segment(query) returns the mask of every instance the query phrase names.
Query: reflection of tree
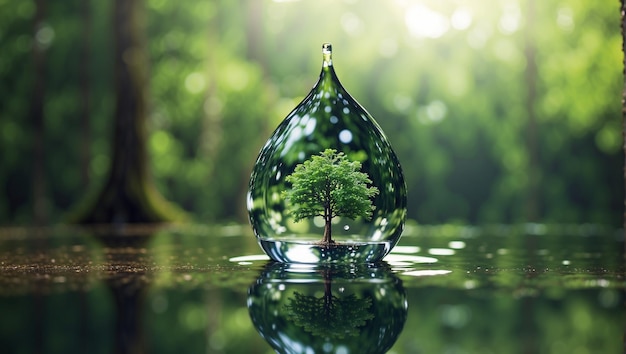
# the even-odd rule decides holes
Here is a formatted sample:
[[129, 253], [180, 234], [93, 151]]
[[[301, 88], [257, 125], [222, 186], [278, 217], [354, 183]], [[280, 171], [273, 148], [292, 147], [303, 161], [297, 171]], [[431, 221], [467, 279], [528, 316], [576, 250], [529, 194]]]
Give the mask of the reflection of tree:
[[141, 252], [158, 228], [153, 229], [147, 228], [129, 229], [122, 232], [115, 229], [105, 230], [101, 233], [96, 233], [96, 237], [106, 246], [107, 254], [107, 268], [116, 270], [107, 275], [105, 281], [111, 292], [115, 307], [115, 353], [126, 354], [141, 354], [149, 352], [145, 337], [143, 320], [147, 287], [146, 268], [146, 261]]
[[287, 314], [287, 318], [292, 321], [298, 326], [315, 336], [330, 338], [343, 338], [346, 336], [359, 336], [359, 328], [364, 326], [368, 320], [372, 319], [374, 315], [367, 311], [370, 309], [372, 302], [371, 298], [359, 298], [354, 294], [341, 298], [334, 296], [328, 291], [322, 297], [308, 296], [295, 291], [294, 296], [286, 306]]
[[332, 294], [330, 272], [324, 270], [324, 295], [320, 297], [310, 296], [295, 291], [294, 296], [285, 307], [287, 319], [291, 321], [297, 326], [317, 337], [340, 339], [349, 336], [358, 336], [361, 328], [374, 316], [370, 309], [373, 300], [369, 297], [358, 298], [354, 293], [344, 297], [337, 297]]
[[[253, 324], [263, 338], [279, 353], [301, 353], [305, 351], [317, 353], [339, 352], [367, 354], [385, 353], [392, 347], [401, 332], [406, 320], [407, 308], [406, 296], [401, 283], [386, 264], [376, 265], [361, 264], [348, 266], [336, 264], [310, 267], [283, 263], [270, 263], [254, 284], [249, 290], [248, 307]], [[333, 290], [342, 289], [333, 296]]]

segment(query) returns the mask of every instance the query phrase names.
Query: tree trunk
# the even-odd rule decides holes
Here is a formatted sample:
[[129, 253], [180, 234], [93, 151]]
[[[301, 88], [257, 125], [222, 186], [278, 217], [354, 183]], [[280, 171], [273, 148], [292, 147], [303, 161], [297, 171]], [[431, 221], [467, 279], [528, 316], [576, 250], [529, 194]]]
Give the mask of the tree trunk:
[[[33, 169], [32, 173], [33, 201], [33, 217], [36, 224], [43, 224], [47, 223], [48, 213], [47, 206], [45, 180], [45, 146], [44, 142], [45, 134], [44, 108], [45, 100], [45, 47], [41, 44], [35, 41], [32, 51], [33, 56], [34, 74], [33, 101], [31, 113], [31, 117], [33, 130]], [[44, 23], [46, 0], [37, 0], [35, 4], [34, 31], [35, 36]]]
[[183, 217], [182, 211], [167, 203], [156, 190], [149, 175], [149, 166], [146, 142], [147, 138], [146, 126], [147, 116], [147, 60], [144, 46], [145, 42], [143, 27], [143, 0], [116, 0], [114, 5], [115, 73], [116, 104], [114, 121], [113, 154], [112, 163], [106, 184], [94, 203], [74, 220], [81, 223], [112, 223], [117, 224], [173, 221]]
[[[622, 47], [623, 62], [624, 88], [622, 99], [622, 103], [623, 137], [624, 167], [623, 165], [624, 182], [624, 186], [626, 191], [626, 18], [625, 13], [626, 9], [626, 5], [623, 0], [620, 1], [621, 5], [620, 7], [621, 19]], [[624, 213], [623, 226], [626, 231], [626, 193], [624, 196]], [[625, 256], [626, 258], [626, 251]]]
[[325, 244], [329, 244], [333, 242], [331, 236], [331, 223], [330, 219], [327, 219], [325, 222], [323, 240], [321, 241]]
[[[624, 0], [620, 0], [621, 27], [623, 59], [623, 81], [624, 83], [622, 95], [622, 119], [623, 129], [622, 133], [623, 137], [623, 149], [624, 157], [623, 174], [625, 190], [626, 192], [626, 15], [626, 5]], [[625, 231], [626, 229], [626, 195], [624, 195], [624, 212], [623, 225]], [[622, 339], [623, 350], [626, 354], [626, 329]], [[626, 243], [623, 250], [623, 258], [626, 262]], [[622, 291], [623, 295], [626, 291]], [[626, 302], [622, 305], [626, 305]]]
[[525, 38], [525, 54], [527, 66], [525, 79], [526, 89], [526, 107], [527, 117], [526, 146], [529, 158], [527, 174], [528, 176], [528, 182], [526, 198], [526, 203], [525, 220], [531, 222], [537, 222], [539, 215], [539, 189], [541, 176], [540, 171], [538, 128], [536, 118], [535, 108], [537, 92], [536, 88], [537, 82], [537, 70], [535, 40], [533, 28], [535, 24], [535, 18], [534, 0], [527, 0], [525, 15], [526, 19]]
[[332, 238], [332, 223], [333, 211], [331, 193], [332, 188], [331, 181], [327, 179], [324, 188], [323, 204], [324, 208], [324, 222], [325, 220], [324, 233], [322, 243], [327, 246], [333, 243]]
[[331, 234], [332, 232], [332, 222], [331, 224], [332, 218], [332, 212], [329, 207], [325, 207], [324, 216], [325, 224], [324, 229], [324, 233], [322, 243], [326, 245], [333, 243]]
[[90, 78], [89, 71], [91, 60], [90, 52], [91, 38], [91, 26], [92, 18], [90, 4], [88, 0], [81, 3], [82, 25], [82, 46], [80, 66], [80, 84], [81, 90], [80, 94], [81, 106], [81, 144], [80, 155], [81, 179], [83, 188], [87, 188], [89, 184], [90, 168], [91, 142], [90, 105]]

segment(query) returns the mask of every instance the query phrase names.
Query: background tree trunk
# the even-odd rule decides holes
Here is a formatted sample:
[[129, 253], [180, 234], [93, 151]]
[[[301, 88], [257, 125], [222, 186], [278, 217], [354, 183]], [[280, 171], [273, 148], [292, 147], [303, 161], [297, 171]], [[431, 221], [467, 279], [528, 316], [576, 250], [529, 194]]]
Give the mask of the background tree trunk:
[[[621, 4], [621, 30], [623, 41], [622, 40], [623, 59], [624, 65], [623, 69], [624, 77], [624, 86], [622, 102], [622, 111], [623, 129], [622, 133], [623, 137], [622, 144], [623, 142], [624, 164], [623, 170], [624, 176], [624, 186], [626, 192], [626, 18], [625, 14], [626, 10], [626, 6], [624, 0], [620, 0]], [[626, 193], [624, 196], [624, 215], [623, 226], [626, 231]]]
[[[624, 83], [622, 90], [622, 139], [624, 158], [624, 164], [623, 168], [624, 178], [624, 210], [623, 229], [626, 230], [626, 14], [626, 5], [623, 0], [620, 0], [621, 27], [622, 35], [622, 62], [623, 60], [622, 72]], [[622, 346], [626, 354], [626, 329], [624, 329], [624, 334], [622, 337]], [[626, 242], [624, 248], [624, 259], [626, 263]], [[626, 291], [622, 292], [626, 294]]]
[[[45, 151], [44, 147], [45, 131], [44, 113], [45, 93], [45, 48], [42, 44], [35, 40], [32, 48], [34, 73], [33, 101], [31, 114], [33, 133], [33, 151], [32, 184], [33, 192], [32, 196], [33, 200], [33, 218], [36, 224], [46, 224], [48, 217], [45, 181]], [[34, 21], [34, 35], [35, 39], [44, 24], [45, 10], [46, 0], [37, 0], [35, 4], [36, 5]]]
[[540, 194], [539, 189], [541, 177], [540, 172], [539, 146], [538, 131], [535, 109], [537, 90], [537, 69], [536, 50], [534, 40], [534, 19], [535, 15], [534, 0], [528, 0], [526, 4], [525, 17], [526, 17], [525, 40], [525, 54], [527, 66], [525, 73], [527, 123], [526, 132], [526, 147], [528, 155], [528, 181], [525, 218], [527, 222], [536, 222], [540, 214], [539, 207]]
[[90, 79], [89, 70], [91, 62], [91, 52], [90, 48], [91, 40], [91, 23], [92, 19], [91, 12], [91, 6], [89, 1], [81, 1], [82, 25], [82, 48], [80, 66], [80, 84], [81, 118], [81, 129], [82, 133], [81, 142], [80, 160], [81, 170], [81, 181], [84, 189], [88, 187], [90, 178], [91, 142], [91, 135], [90, 112], [91, 108], [90, 101]]
[[167, 203], [156, 190], [149, 175], [146, 122], [147, 118], [147, 60], [145, 50], [143, 0], [116, 0], [114, 6], [114, 39], [116, 104], [114, 121], [113, 152], [112, 163], [106, 184], [94, 203], [87, 208], [76, 220], [81, 223], [134, 223], [171, 221], [183, 218], [182, 211]]

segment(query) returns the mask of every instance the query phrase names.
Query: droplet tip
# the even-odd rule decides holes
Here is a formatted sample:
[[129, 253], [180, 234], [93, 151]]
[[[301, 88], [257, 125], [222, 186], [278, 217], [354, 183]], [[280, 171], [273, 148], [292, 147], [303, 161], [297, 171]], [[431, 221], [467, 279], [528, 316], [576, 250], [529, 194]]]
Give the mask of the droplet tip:
[[323, 53], [326, 54], [330, 54], [332, 51], [332, 44], [327, 42], [328, 43], [323, 43], [322, 48]]

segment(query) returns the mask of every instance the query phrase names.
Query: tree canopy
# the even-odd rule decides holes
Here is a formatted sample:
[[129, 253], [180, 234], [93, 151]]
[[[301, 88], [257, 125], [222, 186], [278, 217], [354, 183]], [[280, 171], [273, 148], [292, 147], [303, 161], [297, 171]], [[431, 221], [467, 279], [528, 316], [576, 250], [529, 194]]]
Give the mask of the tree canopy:
[[332, 242], [331, 231], [332, 219], [339, 216], [355, 219], [361, 217], [369, 219], [375, 209], [371, 199], [379, 192], [378, 188], [373, 186], [367, 186], [372, 182], [366, 173], [360, 172], [361, 163], [357, 161], [350, 161], [345, 154], [334, 149], [326, 149], [318, 155], [314, 155], [303, 163], [297, 165], [293, 173], [286, 177], [286, 181], [292, 184], [292, 189], [283, 192], [283, 197], [287, 200], [289, 214], [296, 222], [306, 218], [319, 216], [324, 218], [325, 225], [323, 242], [328, 243]]
[[289, 299], [289, 304], [286, 305], [287, 317], [297, 325], [316, 337], [327, 338], [343, 338], [346, 336], [359, 336], [361, 327], [365, 325], [367, 321], [373, 318], [374, 314], [369, 311], [372, 303], [371, 298], [359, 298], [354, 294], [341, 297], [334, 296], [327, 290], [323, 297], [308, 296], [294, 291], [294, 297]]

